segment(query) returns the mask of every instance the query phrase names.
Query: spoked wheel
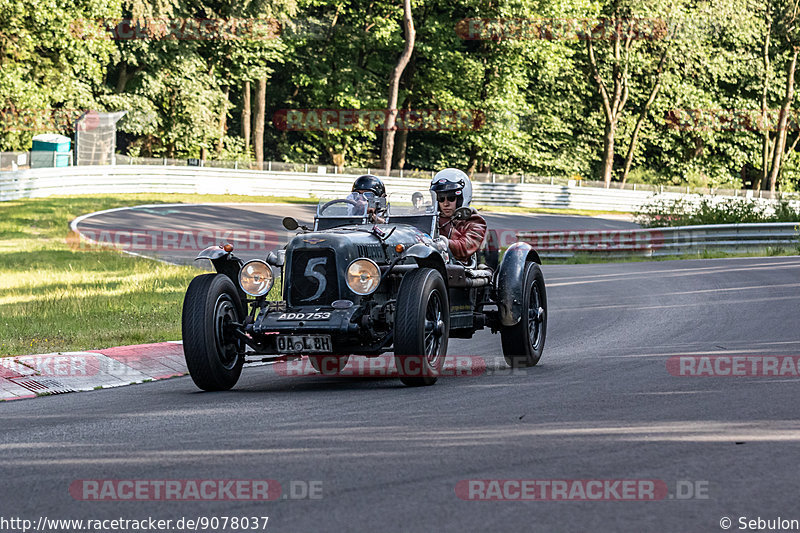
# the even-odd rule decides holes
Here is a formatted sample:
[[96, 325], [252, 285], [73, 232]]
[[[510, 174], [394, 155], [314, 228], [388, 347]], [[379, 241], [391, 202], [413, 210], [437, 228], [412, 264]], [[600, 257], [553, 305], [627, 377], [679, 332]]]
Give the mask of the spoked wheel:
[[397, 300], [394, 337], [395, 361], [401, 381], [408, 386], [422, 386], [434, 384], [439, 376], [446, 357], [449, 332], [449, 305], [445, 283], [440, 273], [434, 269], [420, 268], [406, 274], [401, 283]]
[[309, 357], [312, 367], [318, 372], [324, 375], [335, 375], [341, 372], [347, 364], [349, 360], [349, 355], [340, 356], [324, 355], [309, 355]]
[[546, 336], [547, 316], [547, 303], [544, 277], [538, 264], [529, 262], [526, 267], [523, 283], [522, 315], [519, 322], [512, 326], [502, 327], [501, 332], [502, 346], [505, 360], [512, 367], [517, 368], [535, 366], [539, 361], [543, 351]]
[[244, 361], [244, 344], [235, 334], [236, 323], [241, 324], [244, 316], [244, 310], [235, 287], [227, 276], [220, 274], [205, 274], [194, 278], [188, 287], [183, 306], [182, 323], [183, 348], [187, 366], [194, 383], [200, 388], [207, 391], [229, 390], [237, 383]]

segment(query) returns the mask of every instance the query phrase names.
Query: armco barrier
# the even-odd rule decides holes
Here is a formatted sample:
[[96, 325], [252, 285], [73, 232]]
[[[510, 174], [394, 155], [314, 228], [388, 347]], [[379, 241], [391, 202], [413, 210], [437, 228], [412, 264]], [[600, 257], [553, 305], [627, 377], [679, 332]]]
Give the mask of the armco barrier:
[[[180, 166], [118, 165], [23, 170], [0, 173], [0, 201], [4, 200], [65, 194], [131, 193], [142, 192], [258, 195], [308, 197], [349, 192], [356, 175], [275, 172]], [[540, 184], [474, 183], [474, 204], [486, 205], [583, 209], [630, 212], [652, 197], [654, 193], [647, 192]], [[429, 189], [428, 179], [398, 178], [385, 178], [387, 188], [394, 193]]]
[[654, 257], [693, 254], [709, 251], [736, 253], [746, 252], [761, 253], [780, 249], [800, 253], [800, 223], [759, 223], [754, 224], [706, 225], [625, 230], [549, 232], [516, 232], [517, 239], [532, 244], [542, 257], [563, 258], [579, 255], [593, 255], [605, 257]]

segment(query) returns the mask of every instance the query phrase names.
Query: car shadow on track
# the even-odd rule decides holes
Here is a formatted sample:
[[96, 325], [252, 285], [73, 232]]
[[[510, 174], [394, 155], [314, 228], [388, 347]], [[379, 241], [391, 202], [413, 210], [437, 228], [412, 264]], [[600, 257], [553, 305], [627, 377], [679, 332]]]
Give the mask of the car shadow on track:
[[[239, 383], [230, 391], [236, 393], [293, 393], [300, 392], [365, 391], [373, 390], [402, 389], [416, 390], [416, 387], [408, 387], [401, 382], [393, 367], [381, 375], [356, 375], [352, 371], [348, 372], [349, 366], [339, 375], [328, 376], [312, 371], [292, 375], [280, 370], [276, 370], [274, 365], [245, 369]], [[553, 373], [558, 372], [561, 365], [546, 364], [528, 368], [511, 369], [501, 358], [476, 368], [454, 367], [439, 377], [433, 388], [449, 387], [451, 383], [457, 386], [516, 386], [530, 384], [535, 380], [552, 377]], [[432, 387], [421, 387], [421, 389], [429, 389]]]

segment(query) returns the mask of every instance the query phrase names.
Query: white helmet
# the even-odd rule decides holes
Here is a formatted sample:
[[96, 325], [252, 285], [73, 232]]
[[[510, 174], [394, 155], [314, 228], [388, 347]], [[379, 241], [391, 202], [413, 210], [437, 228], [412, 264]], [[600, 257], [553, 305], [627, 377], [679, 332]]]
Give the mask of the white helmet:
[[431, 191], [436, 194], [454, 191], [457, 198], [457, 207], [468, 207], [472, 199], [472, 187], [471, 182], [467, 174], [460, 170], [452, 168], [447, 168], [440, 171], [433, 177], [430, 188]]

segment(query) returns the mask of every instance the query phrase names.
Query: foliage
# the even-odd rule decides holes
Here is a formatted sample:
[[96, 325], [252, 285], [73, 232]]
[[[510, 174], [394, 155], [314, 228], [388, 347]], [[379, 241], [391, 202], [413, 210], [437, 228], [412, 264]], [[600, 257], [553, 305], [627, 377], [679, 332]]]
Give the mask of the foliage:
[[800, 222], [800, 206], [794, 205], [787, 200], [781, 200], [775, 205], [750, 199], [740, 198], [727, 198], [703, 197], [696, 203], [686, 198], [659, 198], [643, 206], [636, 214], [636, 221], [645, 227], [671, 227], [693, 225], [750, 223], [791, 222]]
[[[798, 37], [793, 2], [744, 0], [669, 1], [617, 0], [415, 0], [413, 10], [418, 40], [400, 86], [400, 107], [419, 110], [463, 110], [481, 116], [470, 130], [409, 130], [405, 151], [398, 154], [408, 169], [456, 166], [475, 171], [600, 178], [606, 121], [600, 96], [589, 64], [585, 38], [535, 30], [569, 21], [599, 27], [604, 21], [643, 21], [648, 32], [635, 39], [625, 65], [629, 94], [616, 123], [613, 179], [618, 180], [639, 113], [645, 111], [628, 181], [670, 185], [738, 187], [751, 180], [745, 171], [760, 174], [763, 126], [753, 123], [740, 128], [675, 122], [675, 116], [700, 110], [760, 110], [762, 85], [767, 80], [767, 107], [773, 110], [781, 107], [789, 60]], [[402, 3], [386, 0], [273, 0], [198, 2], [179, 0], [79, 0], [75, 2], [7, 0], [0, 2], [0, 109], [4, 112], [96, 109], [129, 111], [120, 123], [119, 150], [144, 156], [248, 158], [242, 133], [244, 83], [268, 77], [265, 143], [265, 158], [293, 162], [376, 167], [382, 138], [380, 127], [286, 132], [271, 120], [276, 111], [290, 109], [382, 109], [386, 104], [389, 75], [403, 47]], [[246, 38], [172, 39], [153, 33], [142, 39], [81, 38], [76, 22], [129, 19], [147, 22], [156, 16], [174, 19], [257, 20], [268, 27], [280, 21], [280, 35], [254, 34]], [[779, 183], [781, 191], [800, 190], [800, 170], [794, 142], [798, 124], [790, 121], [787, 155]], [[528, 21], [527, 32], [500, 30], [473, 39], [458, 30], [468, 21]], [[5, 122], [0, 126], [0, 150], [27, 150], [34, 131]], [[593, 40], [600, 77], [609, 83], [616, 67], [611, 38]], [[659, 60], [666, 53], [660, 91], [650, 106], [645, 108]], [[763, 69], [763, 43], [769, 33], [768, 68]], [[49, 129], [72, 134], [68, 120]]]

